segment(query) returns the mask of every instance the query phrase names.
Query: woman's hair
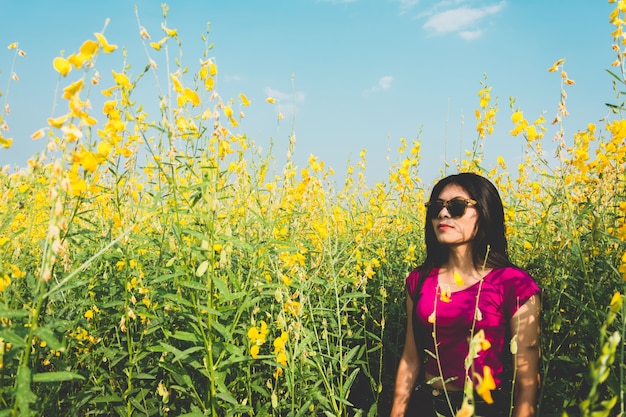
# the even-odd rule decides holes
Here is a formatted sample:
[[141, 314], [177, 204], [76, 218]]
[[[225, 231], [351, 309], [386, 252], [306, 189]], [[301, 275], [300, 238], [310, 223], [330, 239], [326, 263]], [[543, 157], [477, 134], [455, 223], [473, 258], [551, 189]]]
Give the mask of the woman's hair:
[[[476, 224], [475, 235], [472, 241], [472, 255], [475, 268], [496, 268], [512, 265], [509, 259], [505, 232], [504, 211], [501, 199], [497, 189], [488, 179], [473, 173], [460, 173], [455, 175], [451, 175], [440, 180], [433, 188], [429, 201], [435, 201], [446, 186], [453, 184], [463, 188], [476, 203], [473, 207], [477, 210], [478, 218]], [[449, 249], [447, 245], [441, 244], [437, 240], [431, 219], [427, 217], [425, 223], [426, 259], [420, 267], [420, 277], [426, 278], [432, 269], [442, 266], [449, 258]]]

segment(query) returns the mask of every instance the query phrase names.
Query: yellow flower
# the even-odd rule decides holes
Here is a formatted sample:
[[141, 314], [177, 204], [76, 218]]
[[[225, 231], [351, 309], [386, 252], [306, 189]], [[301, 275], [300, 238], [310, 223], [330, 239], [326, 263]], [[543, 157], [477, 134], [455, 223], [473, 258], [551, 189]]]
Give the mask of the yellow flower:
[[0, 133], [0, 146], [4, 147], [2, 148], [7, 148], [7, 149], [11, 147], [13, 140], [12, 138], [7, 138], [3, 137]]
[[170, 74], [170, 78], [173, 84], [174, 91], [178, 93], [182, 93], [183, 92], [183, 88], [181, 83], [176, 74]]
[[282, 351], [278, 353], [277, 358], [277, 362], [278, 362], [284, 366], [288, 365], [287, 364], [287, 357], [284, 351]]
[[619, 291], [615, 292], [611, 300], [610, 305], [610, 310], [614, 312], [616, 312], [621, 309], [622, 301], [623, 303], [623, 298]]
[[177, 35], [177, 30], [175, 29], [170, 29], [162, 25], [162, 29], [165, 31], [168, 36], [172, 37], [176, 37]]
[[120, 87], [116, 85], [117, 86], [113, 86], [107, 89], [102, 90], [101, 93], [103, 95], [107, 97], [111, 97], [114, 90], [118, 89]]
[[67, 57], [67, 61], [73, 66], [77, 69], [78, 69], [83, 66], [84, 61], [84, 57], [80, 57], [80, 56], [76, 54], [72, 54]]
[[98, 154], [104, 157], [108, 156], [110, 153], [112, 149], [112, 145], [106, 142], [100, 142], [97, 146], [97, 150]]
[[495, 381], [493, 378], [491, 368], [488, 366], [484, 366], [483, 371], [483, 376], [480, 381], [475, 391], [489, 404], [493, 404], [493, 399], [491, 393], [492, 390], [496, 389]]
[[428, 318], [428, 322], [432, 324], [434, 324], [436, 319], [435, 313], [434, 310], [432, 314], [431, 312], [431, 314]]
[[208, 69], [206, 65], [207, 64], [203, 64], [199, 71], [199, 75], [200, 79], [205, 80], [207, 80], [206, 79], [208, 75]]
[[268, 97], [267, 99], [266, 97], [266, 102], [271, 103], [269, 104], [274, 104], [276, 100], [274, 100], [276, 99], [272, 97]]
[[481, 349], [484, 351], [484, 350], [488, 350], [491, 346], [491, 343], [486, 339], [482, 339], [480, 342]]
[[117, 85], [121, 86], [122, 88], [126, 88], [130, 86], [130, 82], [128, 78], [125, 74], [121, 73], [118, 73], [113, 70], [112, 73], [115, 81]]
[[255, 344], [250, 347], [250, 355], [253, 357], [251, 358], [257, 359], [259, 354], [260, 349], [259, 345]]
[[168, 403], [169, 401], [170, 392], [167, 389], [163, 381], [160, 381], [157, 387], [157, 394], [162, 397], [163, 404], [164, 403]]
[[200, 99], [198, 93], [188, 88], [185, 88], [184, 93], [188, 98], [189, 101], [191, 101], [193, 107], [200, 105]]
[[70, 62], [66, 59], [62, 57], [56, 57], [53, 61], [53, 68], [58, 72], [64, 77], [71, 71], [71, 66]]
[[84, 83], [82, 79], [79, 80], [71, 84], [64, 89], [62, 97], [66, 99], [70, 99], [80, 91], [84, 88]]
[[81, 46], [79, 50], [79, 53], [90, 59], [97, 53], [98, 49], [99, 46], [97, 42], [92, 40], [86, 40]]
[[0, 293], [4, 291], [4, 289], [10, 285], [11, 284], [11, 280], [9, 276], [7, 274], [4, 274], [0, 275]]
[[265, 343], [267, 332], [268, 334], [267, 324], [262, 320], [259, 327], [254, 326], [249, 329], [247, 335], [251, 343], [259, 346]]
[[167, 41], [168, 37], [167, 36], [156, 42], [151, 42], [150, 45], [153, 49], [157, 50], [157, 51], [161, 49], [162, 45]]
[[286, 343], [288, 339], [288, 334], [284, 331], [282, 331], [280, 336], [274, 340], [273, 344], [275, 349], [274, 353], [280, 352], [280, 351], [284, 350], [285, 343]]
[[440, 300], [443, 302], [447, 302], [445, 303], [451, 302], [451, 291], [449, 285], [439, 286], [441, 292], [440, 293]]
[[94, 34], [98, 41], [100, 46], [105, 53], [110, 53], [116, 50], [118, 46], [109, 44], [106, 38], [100, 33], [94, 33]]
[[464, 285], [464, 281], [459, 272], [455, 271], [454, 271], [453, 275], [455, 284], [460, 287]]
[[523, 117], [523, 113], [519, 111], [515, 111], [517, 112], [514, 112], [511, 118], [513, 123], [516, 124], [520, 123], [524, 120]]
[[470, 404], [469, 403], [467, 397], [465, 397], [463, 403], [461, 407], [457, 412], [455, 417], [469, 417], [473, 416], [474, 412], [474, 406]]
[[38, 130], [31, 135], [31, 138], [34, 140], [40, 139], [40, 138], [44, 137], [45, 133], [45, 128], [43, 128]]
[[69, 186], [66, 190], [68, 192], [73, 196], [77, 196], [87, 189], [86, 183], [84, 179], [79, 176], [78, 167], [75, 163], [68, 174]]
[[240, 99], [243, 106], [246, 107], [250, 105], [250, 102], [246, 96], [242, 93], [239, 96]]
[[560, 59], [554, 63], [548, 70], [550, 72], [556, 72], [560, 66], [564, 63], [565, 59]]
[[144, 27], [140, 27], [140, 37], [143, 38], [147, 39], [151, 39], [150, 35]]
[[301, 307], [299, 302], [288, 299], [285, 303], [284, 310], [289, 313], [293, 316], [299, 316], [301, 312]]

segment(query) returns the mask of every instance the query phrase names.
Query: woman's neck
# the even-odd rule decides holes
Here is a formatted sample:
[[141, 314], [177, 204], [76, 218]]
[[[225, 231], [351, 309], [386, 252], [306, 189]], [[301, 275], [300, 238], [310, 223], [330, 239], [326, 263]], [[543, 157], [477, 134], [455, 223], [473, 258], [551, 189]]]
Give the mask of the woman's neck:
[[474, 259], [473, 258], [471, 248], [469, 245], [464, 245], [450, 248], [449, 254], [447, 262], [445, 266], [450, 269], [456, 270], [460, 273], [466, 272], [473, 272], [475, 269]]

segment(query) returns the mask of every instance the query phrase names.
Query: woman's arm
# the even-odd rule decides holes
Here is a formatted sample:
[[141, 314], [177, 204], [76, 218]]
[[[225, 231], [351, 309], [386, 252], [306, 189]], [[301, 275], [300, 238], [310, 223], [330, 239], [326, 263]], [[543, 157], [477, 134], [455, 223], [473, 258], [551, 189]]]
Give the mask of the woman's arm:
[[415, 385], [417, 382], [420, 369], [420, 358], [414, 337], [412, 320], [413, 304], [411, 297], [407, 294], [406, 308], [407, 312], [407, 324], [404, 348], [403, 353], [398, 366], [394, 391], [393, 408], [392, 406], [391, 417], [404, 417], [406, 411], [409, 403], [411, 394]]
[[514, 364], [516, 368], [514, 390], [515, 388], [513, 417], [534, 417], [536, 413], [537, 393], [539, 385], [540, 329], [540, 300], [538, 295], [534, 295], [523, 305], [517, 311], [513, 316], [510, 323], [512, 335], [516, 336], [517, 352], [514, 356]]

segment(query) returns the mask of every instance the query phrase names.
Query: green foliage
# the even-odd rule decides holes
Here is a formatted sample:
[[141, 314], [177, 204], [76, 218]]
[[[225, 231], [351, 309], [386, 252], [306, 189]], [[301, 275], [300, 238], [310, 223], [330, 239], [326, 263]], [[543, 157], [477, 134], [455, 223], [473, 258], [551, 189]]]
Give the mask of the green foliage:
[[[423, 221], [428, 188], [418, 178], [420, 142], [401, 139], [396, 163], [391, 164], [389, 179], [370, 187], [365, 184], [365, 151], [339, 189], [330, 170], [313, 156], [302, 170], [294, 166], [295, 136], [291, 134], [287, 162], [277, 169], [273, 154], [264, 156], [249, 137], [231, 132], [241, 121], [234, 109], [248, 107], [248, 99], [224, 101], [215, 90], [217, 68], [206, 47], [198, 70], [188, 68], [176, 57], [175, 72], [163, 75], [148, 55], [146, 66], [134, 77], [127, 65], [115, 75], [115, 84], [105, 91], [113, 97], [101, 107], [107, 118], [94, 129], [79, 82], [95, 76], [95, 56], [84, 57], [91, 65], [72, 66], [81, 76], [62, 93], [71, 110], [66, 119], [50, 121], [50, 148], [59, 148], [59, 154], [31, 160], [28, 170], [0, 173], [0, 410], [0, 415], [301, 416], [387, 415], [390, 410], [396, 368], [405, 338], [405, 276], [424, 258]], [[487, 172], [483, 151], [485, 134], [492, 134], [496, 112], [486, 80], [481, 83], [478, 137], [468, 160], [458, 162], [458, 169], [479, 171], [497, 183], [505, 202], [512, 260], [533, 274], [542, 289], [542, 380], [539, 414], [597, 416], [624, 413], [624, 311], [613, 294], [624, 291], [626, 203], [624, 132], [621, 116], [607, 123], [606, 133], [578, 132], [571, 146], [563, 141], [556, 169], [544, 159], [541, 144], [541, 118], [529, 124], [517, 109], [513, 109], [514, 135], [523, 135], [526, 145], [518, 177], [512, 180], [502, 160]], [[155, 72], [160, 108], [151, 116], [135, 98], [147, 72]], [[151, 48], [160, 50], [167, 43], [183, 46], [175, 31], [164, 26], [165, 39]], [[84, 133], [80, 139], [71, 134], [77, 129]], [[597, 143], [593, 159], [589, 142]]]

